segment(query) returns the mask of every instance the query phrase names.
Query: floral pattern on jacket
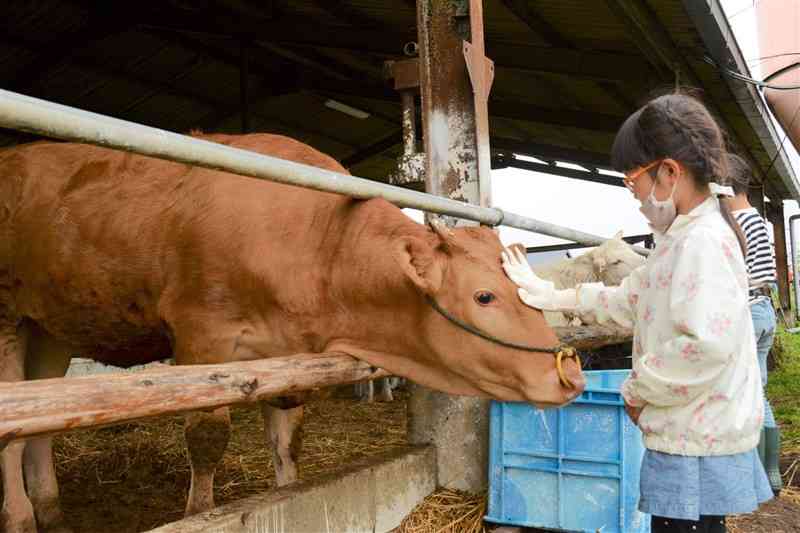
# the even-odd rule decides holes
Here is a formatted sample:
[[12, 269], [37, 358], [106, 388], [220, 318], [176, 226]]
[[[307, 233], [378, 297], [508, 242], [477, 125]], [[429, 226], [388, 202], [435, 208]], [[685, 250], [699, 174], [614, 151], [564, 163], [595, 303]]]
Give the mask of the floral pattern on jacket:
[[717, 198], [710, 197], [688, 214], [678, 216], [668, 231], [659, 237], [656, 248], [645, 264], [634, 271], [617, 287], [606, 287], [601, 283], [583, 284], [578, 288], [579, 312], [594, 312], [599, 322], [613, 321], [634, 330], [633, 353], [633, 371], [621, 389], [628, 404], [645, 407], [639, 420], [647, 448], [666, 453], [701, 456], [734, 454], [750, 450], [756, 446], [763, 417], [762, 391], [758, 372], [753, 329], [748, 303], [746, 267], [734, 233], [721, 216]]

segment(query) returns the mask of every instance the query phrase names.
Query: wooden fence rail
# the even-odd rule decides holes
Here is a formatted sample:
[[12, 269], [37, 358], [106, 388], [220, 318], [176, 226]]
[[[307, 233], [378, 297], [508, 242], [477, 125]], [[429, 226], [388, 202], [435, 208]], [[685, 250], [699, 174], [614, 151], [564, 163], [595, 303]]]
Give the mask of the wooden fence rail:
[[[347, 384], [387, 376], [387, 372], [342, 353], [320, 353], [211, 365], [179, 366], [164, 365], [134, 373], [109, 374], [9, 383], [0, 382], [0, 451], [13, 439], [63, 432], [74, 429], [97, 427], [193, 410], [210, 409], [237, 403], [246, 403], [322, 387]], [[610, 326], [586, 326], [577, 328], [555, 328], [560, 340], [582, 350], [630, 341], [630, 331]]]
[[317, 388], [350, 383], [387, 376], [388, 372], [341, 353], [320, 353], [211, 365], [179, 366], [166, 365], [133, 373], [107, 374], [0, 384], [0, 451], [12, 439], [63, 432], [74, 429], [104, 426], [149, 417], [202, 409], [210, 409], [237, 403], [246, 403]]

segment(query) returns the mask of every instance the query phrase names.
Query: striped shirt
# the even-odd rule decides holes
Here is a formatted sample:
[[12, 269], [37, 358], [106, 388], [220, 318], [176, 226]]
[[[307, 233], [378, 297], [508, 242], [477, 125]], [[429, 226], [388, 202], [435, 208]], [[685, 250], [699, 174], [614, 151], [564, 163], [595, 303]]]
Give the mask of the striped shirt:
[[743, 231], [747, 245], [746, 264], [749, 276], [749, 285], [750, 289], [749, 300], [751, 304], [768, 297], [756, 290], [763, 287], [768, 288], [777, 281], [776, 270], [773, 248], [770, 241], [767, 225], [754, 207], [745, 209], [733, 211], [732, 213]]

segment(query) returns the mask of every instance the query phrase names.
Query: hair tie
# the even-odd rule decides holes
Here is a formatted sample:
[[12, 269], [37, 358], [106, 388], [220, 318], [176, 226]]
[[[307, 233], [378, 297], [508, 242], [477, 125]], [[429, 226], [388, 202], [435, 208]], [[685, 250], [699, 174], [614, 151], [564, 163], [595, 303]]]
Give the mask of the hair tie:
[[719, 184], [715, 182], [709, 182], [709, 188], [712, 195], [719, 197], [723, 196], [730, 197], [734, 197], [735, 195], [732, 187], [728, 186], [724, 186]]

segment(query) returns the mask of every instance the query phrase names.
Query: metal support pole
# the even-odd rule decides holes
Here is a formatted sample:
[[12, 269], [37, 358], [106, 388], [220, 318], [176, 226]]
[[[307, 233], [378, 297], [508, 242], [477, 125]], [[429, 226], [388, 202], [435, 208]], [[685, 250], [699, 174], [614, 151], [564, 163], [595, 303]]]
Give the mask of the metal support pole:
[[463, 51], [463, 41], [469, 36], [468, 9], [458, 9], [465, 1], [426, 1], [417, 3], [418, 14], [417, 18], [419, 53], [420, 90], [421, 94], [424, 150], [426, 157], [425, 173], [426, 179], [426, 193], [477, 204], [480, 197], [476, 151], [476, 129], [473, 92], [470, 84]]
[[402, 117], [403, 143], [403, 155], [407, 157], [413, 156], [416, 151], [416, 125], [414, 92], [410, 90], [403, 90], [401, 93]]
[[495, 208], [483, 208], [473, 205], [339, 173], [223, 145], [65, 106], [0, 89], [0, 127], [20, 130], [48, 137], [93, 144], [159, 158], [317, 190], [342, 194], [361, 199], [381, 197], [401, 207], [408, 207], [476, 221], [488, 225], [504, 225], [591, 245], [603, 244], [605, 238], [525, 217]]
[[[417, 3], [418, 14], [420, 87], [422, 110], [426, 191], [432, 194], [482, 205], [488, 202], [489, 185], [487, 172], [485, 185], [479, 181], [479, 150], [477, 141], [476, 104], [478, 97], [472, 93], [463, 50], [464, 40], [468, 36], [466, 1], [426, 1]], [[452, 396], [413, 384], [408, 403], [408, 425], [409, 441], [416, 444], [431, 443], [437, 450], [437, 477], [440, 486], [475, 492], [483, 490], [487, 483], [485, 465], [488, 458], [488, 401], [483, 399]]]

